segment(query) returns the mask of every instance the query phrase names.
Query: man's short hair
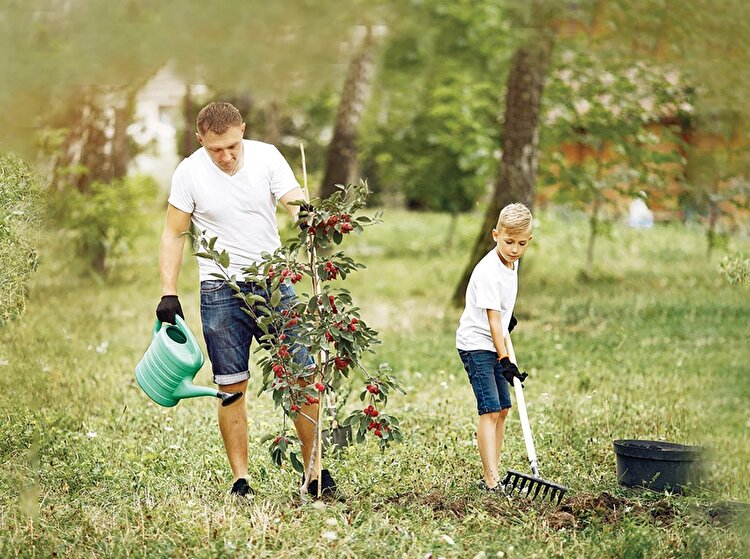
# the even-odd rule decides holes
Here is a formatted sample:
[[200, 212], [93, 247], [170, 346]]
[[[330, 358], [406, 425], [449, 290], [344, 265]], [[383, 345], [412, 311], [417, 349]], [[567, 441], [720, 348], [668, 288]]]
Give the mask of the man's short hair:
[[196, 123], [199, 134], [203, 135], [210, 131], [218, 135], [224, 134], [230, 127], [243, 125], [243, 120], [241, 114], [233, 105], [227, 102], [212, 102], [206, 106], [199, 112]]
[[499, 215], [496, 227], [497, 230], [504, 229], [510, 232], [521, 233], [528, 231], [532, 225], [532, 214], [528, 207], [521, 203], [513, 203], [504, 207], [501, 211]]

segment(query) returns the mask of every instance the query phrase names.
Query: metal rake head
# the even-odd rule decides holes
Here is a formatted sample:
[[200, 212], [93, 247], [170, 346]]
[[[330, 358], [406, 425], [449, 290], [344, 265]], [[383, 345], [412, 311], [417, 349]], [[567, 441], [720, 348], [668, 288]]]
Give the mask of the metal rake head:
[[549, 498], [549, 502], [555, 502], [559, 505], [568, 488], [531, 475], [513, 470], [508, 470], [502, 484], [507, 495], [512, 495], [514, 491], [518, 490], [518, 495], [529, 498], [533, 500], [539, 497], [543, 500]]

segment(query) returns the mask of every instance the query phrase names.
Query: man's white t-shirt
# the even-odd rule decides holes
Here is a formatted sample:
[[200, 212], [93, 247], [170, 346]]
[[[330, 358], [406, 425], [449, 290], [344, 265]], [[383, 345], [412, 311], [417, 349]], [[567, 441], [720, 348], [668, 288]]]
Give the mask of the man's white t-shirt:
[[[278, 199], [299, 186], [289, 165], [276, 147], [270, 144], [251, 140], [243, 140], [243, 167], [234, 175], [230, 176], [216, 166], [204, 148], [199, 149], [180, 163], [174, 173], [168, 202], [177, 209], [190, 214], [199, 235], [204, 231], [207, 238], [218, 237], [214, 249], [219, 251], [226, 250], [230, 256], [229, 274], [242, 278], [241, 269], [260, 260], [263, 252], [273, 253], [281, 245], [276, 218], [276, 207]], [[210, 274], [220, 270], [215, 263], [205, 258], [198, 258], [200, 281], [214, 279]]]
[[475, 267], [470, 278], [466, 292], [465, 305], [456, 334], [456, 348], [463, 350], [481, 350], [496, 351], [490, 332], [487, 310], [495, 310], [501, 312], [503, 332], [507, 334], [516, 299], [518, 286], [517, 271], [517, 261], [512, 269], [507, 268], [502, 262], [494, 247]]

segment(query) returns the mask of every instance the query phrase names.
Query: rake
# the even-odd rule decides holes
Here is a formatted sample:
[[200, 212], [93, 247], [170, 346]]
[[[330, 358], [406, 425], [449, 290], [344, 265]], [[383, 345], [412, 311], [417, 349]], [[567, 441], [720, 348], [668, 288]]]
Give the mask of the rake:
[[[502, 482], [506, 495], [512, 495], [515, 490], [518, 495], [534, 499], [538, 498], [547, 499], [551, 502], [560, 503], [568, 488], [541, 478], [534, 444], [528, 419], [522, 385], [520, 379], [514, 378], [513, 383], [523, 435], [532, 475], [514, 470], [508, 470]], [[505, 336], [505, 343], [511, 360], [516, 363], [515, 355], [510, 336]]]

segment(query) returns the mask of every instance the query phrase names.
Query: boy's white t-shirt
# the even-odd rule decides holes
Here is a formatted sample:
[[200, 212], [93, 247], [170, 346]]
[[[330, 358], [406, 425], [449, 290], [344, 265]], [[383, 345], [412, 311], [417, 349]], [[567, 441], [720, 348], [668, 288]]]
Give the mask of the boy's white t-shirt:
[[501, 313], [503, 332], [507, 334], [516, 299], [518, 286], [517, 261], [512, 269], [506, 268], [494, 248], [479, 261], [471, 275], [466, 292], [465, 305], [456, 334], [456, 348], [463, 350], [481, 350], [496, 351], [490, 331], [487, 310], [495, 310]]
[[[214, 249], [219, 251], [226, 250], [230, 256], [229, 274], [242, 278], [241, 268], [260, 261], [262, 252], [272, 253], [281, 246], [276, 217], [276, 207], [278, 199], [299, 185], [289, 165], [276, 147], [270, 144], [251, 140], [243, 140], [243, 167], [234, 175], [230, 176], [219, 169], [210, 158], [204, 147], [199, 149], [180, 163], [174, 173], [168, 202], [176, 208], [190, 214], [199, 235], [204, 231], [206, 238], [218, 237]], [[210, 274], [220, 270], [213, 261], [198, 257], [200, 281], [214, 279]]]

